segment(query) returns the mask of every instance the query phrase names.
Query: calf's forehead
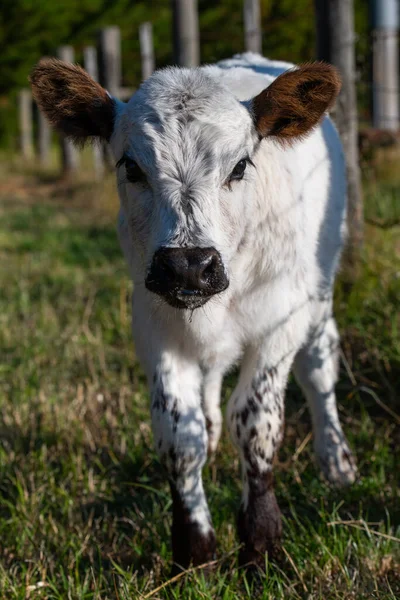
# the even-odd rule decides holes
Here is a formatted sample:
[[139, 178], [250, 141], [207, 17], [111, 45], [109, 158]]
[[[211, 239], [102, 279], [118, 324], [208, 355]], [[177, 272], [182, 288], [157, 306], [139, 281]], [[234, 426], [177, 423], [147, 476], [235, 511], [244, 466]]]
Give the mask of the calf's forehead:
[[119, 124], [118, 136], [124, 151], [132, 150], [134, 155], [139, 155], [150, 162], [158, 158], [153, 152], [182, 152], [182, 157], [204, 152], [213, 153], [218, 161], [220, 154], [236, 156], [241, 148], [248, 149], [254, 136], [254, 127], [248, 110], [217, 79], [206, 74], [200, 69], [186, 69], [170, 68], [156, 73], [142, 85], [126, 106]]

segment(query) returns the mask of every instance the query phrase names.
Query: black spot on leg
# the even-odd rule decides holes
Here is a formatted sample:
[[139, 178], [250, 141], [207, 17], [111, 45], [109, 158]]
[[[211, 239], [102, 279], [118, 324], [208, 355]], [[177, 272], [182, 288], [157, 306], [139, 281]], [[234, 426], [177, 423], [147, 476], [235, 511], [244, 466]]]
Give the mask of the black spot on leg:
[[168, 452], [169, 458], [173, 464], [175, 464], [177, 460], [177, 454], [174, 448], [172, 447], [171, 446]]
[[241, 419], [244, 426], [246, 425], [249, 415], [249, 409], [246, 407], [242, 410], [241, 415]]
[[164, 414], [166, 411], [168, 406], [170, 406], [172, 401], [172, 397], [168, 394], [165, 391], [161, 381], [159, 381], [153, 393], [152, 410], [161, 410]]
[[236, 431], [237, 439], [240, 440], [241, 436], [241, 429], [239, 423], [237, 423], [236, 427]]
[[256, 414], [257, 413], [259, 409], [254, 399], [253, 398], [249, 398], [247, 402], [248, 407], [250, 411], [254, 414]]
[[275, 379], [277, 375], [277, 367], [274, 366], [269, 369], [269, 376], [271, 379]]
[[171, 416], [173, 420], [175, 428], [176, 428], [181, 416], [181, 414], [178, 408], [178, 402], [176, 398], [173, 403], [172, 409], [171, 412]]

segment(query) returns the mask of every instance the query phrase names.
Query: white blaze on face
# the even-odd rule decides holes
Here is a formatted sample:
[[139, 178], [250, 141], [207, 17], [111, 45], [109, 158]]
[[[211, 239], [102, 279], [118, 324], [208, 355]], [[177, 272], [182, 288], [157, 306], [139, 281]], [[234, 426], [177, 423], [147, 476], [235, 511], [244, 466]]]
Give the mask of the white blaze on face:
[[239, 162], [253, 156], [258, 140], [249, 112], [231, 93], [213, 78], [201, 71], [167, 69], [157, 73], [144, 83], [118, 117], [112, 143], [117, 156], [127, 155], [136, 162], [146, 179], [136, 184], [129, 182], [124, 164], [119, 168], [118, 186], [124, 211], [131, 229], [133, 243], [138, 244], [148, 266], [155, 251], [162, 246], [213, 247], [219, 252], [226, 264], [240, 242], [244, 227], [245, 202], [249, 195], [249, 185], [254, 175], [254, 167], [248, 164], [243, 180], [228, 182], [232, 172]]

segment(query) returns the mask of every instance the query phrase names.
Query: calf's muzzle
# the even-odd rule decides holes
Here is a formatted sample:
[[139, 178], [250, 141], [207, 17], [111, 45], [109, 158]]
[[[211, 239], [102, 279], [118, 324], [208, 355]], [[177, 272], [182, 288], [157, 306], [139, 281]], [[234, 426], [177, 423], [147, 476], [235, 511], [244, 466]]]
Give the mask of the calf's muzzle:
[[223, 291], [228, 287], [229, 283], [220, 254], [213, 248], [178, 248], [160, 247], [154, 255], [151, 266], [145, 282], [147, 289], [161, 296], [171, 305], [178, 308], [185, 308], [194, 309], [204, 304], [213, 296]]

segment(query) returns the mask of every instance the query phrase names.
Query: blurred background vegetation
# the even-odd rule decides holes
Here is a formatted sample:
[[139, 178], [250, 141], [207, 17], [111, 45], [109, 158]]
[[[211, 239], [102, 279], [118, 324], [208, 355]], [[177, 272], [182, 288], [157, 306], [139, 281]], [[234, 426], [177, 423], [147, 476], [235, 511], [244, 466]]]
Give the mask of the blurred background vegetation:
[[[83, 47], [95, 43], [98, 28], [108, 25], [118, 25], [122, 30], [123, 86], [137, 86], [141, 79], [141, 69], [138, 30], [142, 22], [151, 21], [153, 26], [156, 66], [161, 67], [172, 62], [172, 25], [170, 0], [145, 1], [115, 0], [48, 0], [2, 0], [0, 18], [0, 145], [14, 148], [16, 143], [17, 120], [16, 115], [16, 95], [19, 88], [27, 86], [27, 79], [32, 66], [44, 55], [55, 55], [57, 47], [64, 44], [74, 45], [76, 61], [81, 62]], [[314, 0], [261, 0], [263, 39], [263, 54], [272, 58], [288, 60], [295, 62], [305, 61], [315, 58], [315, 47]], [[213, 62], [244, 50], [242, 0], [199, 0], [201, 62]], [[369, 78], [370, 50], [368, 30], [368, 1], [356, 0], [357, 63], [360, 81], [367, 82]], [[369, 86], [359, 86], [361, 115], [369, 110]]]

